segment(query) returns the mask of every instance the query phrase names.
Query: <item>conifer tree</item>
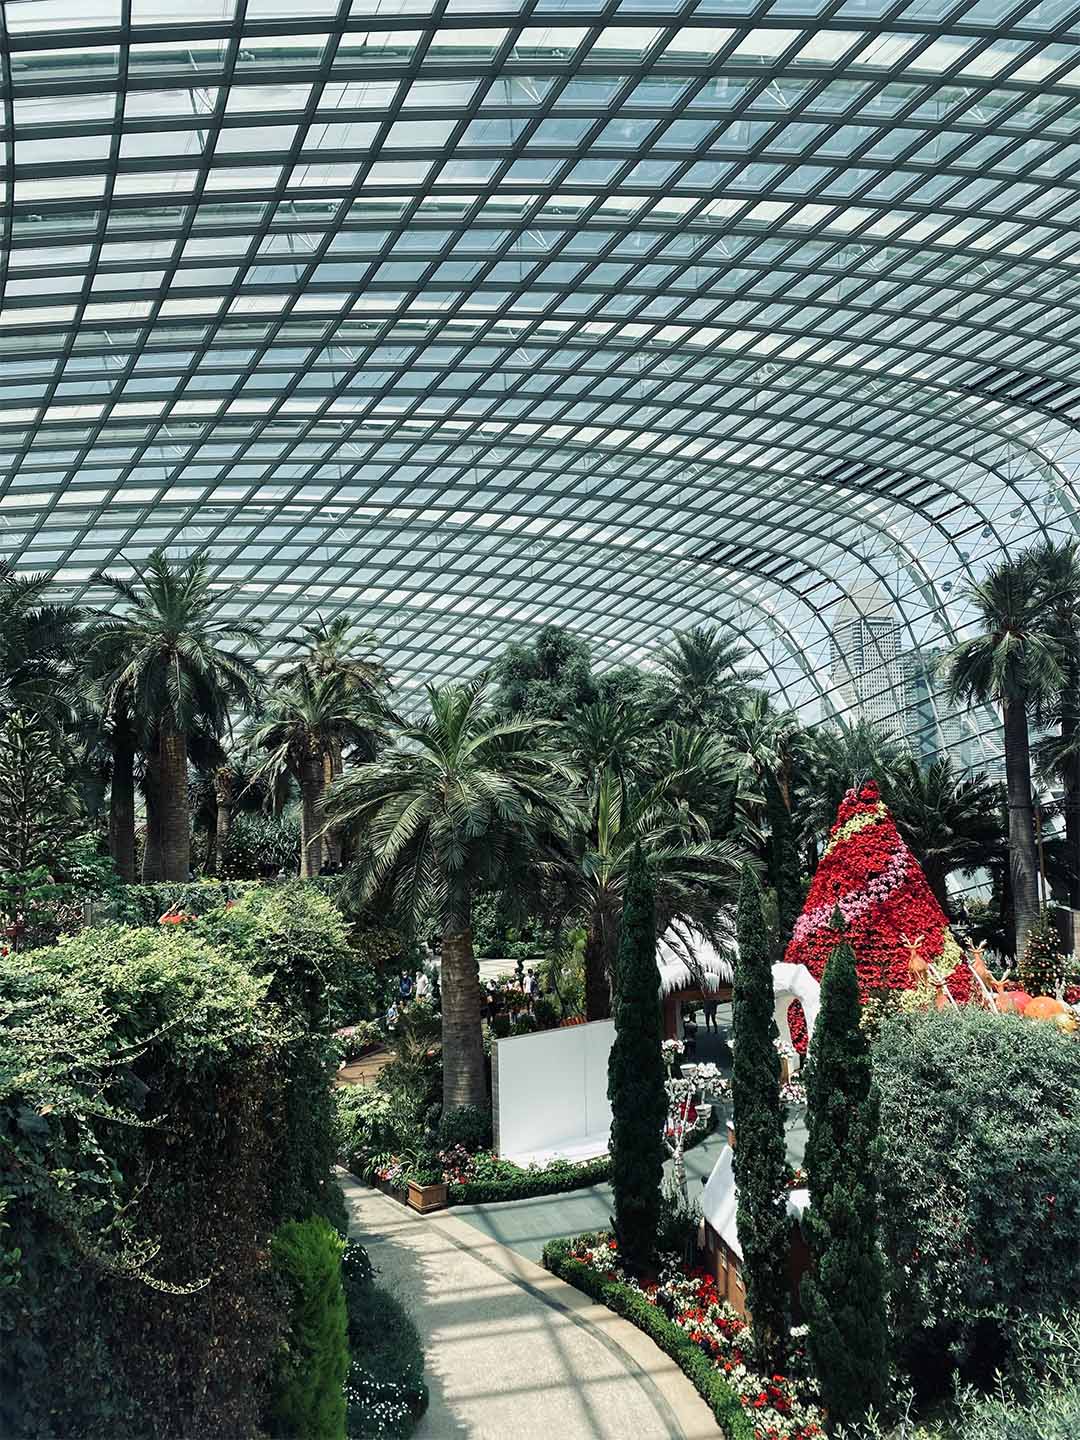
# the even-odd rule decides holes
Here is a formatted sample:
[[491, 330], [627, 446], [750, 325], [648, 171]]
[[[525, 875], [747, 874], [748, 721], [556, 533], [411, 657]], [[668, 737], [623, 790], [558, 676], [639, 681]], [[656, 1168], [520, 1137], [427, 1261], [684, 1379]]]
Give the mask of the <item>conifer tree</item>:
[[1023, 989], [1032, 995], [1054, 995], [1058, 985], [1064, 981], [1066, 976], [1066, 961], [1060, 950], [1060, 937], [1048, 910], [1044, 907], [1028, 935], [1027, 941], [1018, 969], [1018, 977]]
[[759, 1361], [771, 1370], [779, 1368], [785, 1355], [787, 1334], [787, 1262], [789, 1243], [786, 1146], [780, 1090], [780, 1061], [776, 1043], [772, 973], [760, 886], [749, 865], [743, 871], [738, 906], [738, 949], [733, 988], [733, 1055], [732, 1097], [735, 1134], [734, 1175], [738, 1191], [737, 1226], [748, 1306], [752, 1314], [755, 1345]]
[[880, 1109], [866, 1034], [860, 1026], [860, 1003], [854, 951], [841, 937], [837, 915], [838, 943], [830, 955], [822, 980], [820, 1008], [811, 1049], [807, 1082], [809, 1136], [805, 1155], [811, 1206], [803, 1222], [811, 1254], [811, 1270], [802, 1280], [801, 1295], [809, 1330], [809, 1349], [832, 1426], [853, 1424], [872, 1406], [880, 1413], [887, 1392], [888, 1350], [883, 1269], [878, 1243], [876, 1166]]
[[767, 816], [770, 830], [769, 879], [776, 896], [779, 949], [781, 956], [792, 935], [802, 904], [801, 870], [791, 815], [775, 776], [766, 771], [765, 784]]
[[664, 1155], [662, 1134], [667, 1112], [662, 1051], [662, 1027], [656, 954], [654, 892], [647, 868], [638, 847], [634, 853], [628, 874], [616, 966], [615, 1037], [609, 1057], [608, 1094], [612, 1109], [611, 1148], [614, 1207], [613, 1224], [625, 1264], [632, 1270], [647, 1271], [655, 1256]]

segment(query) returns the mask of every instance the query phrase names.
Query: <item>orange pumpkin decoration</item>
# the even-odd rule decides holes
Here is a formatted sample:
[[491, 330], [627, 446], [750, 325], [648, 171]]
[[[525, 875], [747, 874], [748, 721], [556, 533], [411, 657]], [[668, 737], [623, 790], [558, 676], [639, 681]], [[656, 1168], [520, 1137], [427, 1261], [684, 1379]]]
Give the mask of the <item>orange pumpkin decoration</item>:
[[1036, 996], [1030, 1000], [1024, 1011], [1025, 1018], [1039, 1021], [1044, 1020], [1053, 1020], [1056, 1016], [1068, 1013], [1064, 1003], [1052, 997], [1044, 996]]

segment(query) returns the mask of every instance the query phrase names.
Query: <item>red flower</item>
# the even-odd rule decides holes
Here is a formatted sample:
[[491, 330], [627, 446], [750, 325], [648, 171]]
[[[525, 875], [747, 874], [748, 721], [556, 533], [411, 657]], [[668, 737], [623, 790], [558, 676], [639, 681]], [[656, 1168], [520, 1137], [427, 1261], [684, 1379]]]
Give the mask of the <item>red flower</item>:
[[[922, 936], [920, 957], [931, 964], [941, 959], [948, 923], [920, 868], [881, 802], [877, 786], [871, 782], [843, 797], [830, 837], [830, 848], [820, 862], [794, 936], [784, 957], [788, 963], [805, 964], [819, 979], [837, 938], [829, 922], [838, 904], [846, 924], [845, 937], [855, 950], [857, 972], [863, 999], [875, 991], [910, 989], [916, 982], [908, 967], [910, 948], [906, 940]], [[957, 999], [967, 999], [970, 992], [970, 973], [966, 966], [958, 966], [947, 983]], [[805, 1050], [805, 1027], [800, 1008], [792, 1007], [792, 1036], [798, 1049]]]

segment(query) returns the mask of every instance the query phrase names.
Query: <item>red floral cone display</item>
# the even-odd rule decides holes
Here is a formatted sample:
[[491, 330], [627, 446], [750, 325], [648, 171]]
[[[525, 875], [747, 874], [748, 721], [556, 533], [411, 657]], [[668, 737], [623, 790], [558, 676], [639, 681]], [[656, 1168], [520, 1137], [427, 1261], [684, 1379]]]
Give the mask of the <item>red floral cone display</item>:
[[838, 937], [830, 924], [837, 906], [845, 923], [845, 938], [854, 949], [862, 1000], [877, 991], [914, 989], [918, 980], [909, 967], [913, 944], [918, 941], [918, 957], [942, 977], [957, 1000], [968, 999], [971, 977], [960, 948], [917, 860], [901, 837], [875, 783], [871, 782], [845, 795], [784, 958], [788, 963], [805, 964], [819, 980]]

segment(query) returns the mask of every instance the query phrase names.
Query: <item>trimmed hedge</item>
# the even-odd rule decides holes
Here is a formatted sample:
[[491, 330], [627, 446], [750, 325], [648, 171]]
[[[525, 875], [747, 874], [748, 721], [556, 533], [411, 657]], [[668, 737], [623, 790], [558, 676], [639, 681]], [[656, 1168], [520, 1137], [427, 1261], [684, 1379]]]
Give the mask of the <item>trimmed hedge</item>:
[[555, 1275], [642, 1330], [677, 1364], [706, 1402], [728, 1440], [754, 1440], [755, 1430], [737, 1395], [714, 1364], [688, 1334], [630, 1285], [599, 1273], [591, 1267], [570, 1257], [573, 1240], [559, 1239], [548, 1242], [543, 1251], [543, 1265]]
[[560, 1163], [556, 1162], [534, 1171], [522, 1170], [520, 1177], [453, 1184], [448, 1187], [448, 1199], [451, 1205], [479, 1204], [525, 1199], [588, 1187], [609, 1180], [611, 1173], [611, 1161], [607, 1155], [582, 1164]]
[[[550, 1194], [572, 1191], [609, 1181], [611, 1177], [611, 1156], [603, 1156], [581, 1163], [556, 1160], [536, 1170], [522, 1170], [519, 1176], [449, 1185], [448, 1199], [449, 1205], [479, 1204], [528, 1199]], [[685, 1154], [702, 1143], [716, 1127], [716, 1117], [713, 1111], [708, 1129], [692, 1135], [685, 1147]]]
[[288, 1329], [287, 1342], [281, 1349], [271, 1391], [272, 1434], [286, 1440], [345, 1440], [346, 1422], [345, 1379], [349, 1369], [348, 1322], [342, 1276], [343, 1240], [322, 1217], [314, 1216], [303, 1221], [286, 1221], [271, 1238], [272, 1267], [287, 1297]]

